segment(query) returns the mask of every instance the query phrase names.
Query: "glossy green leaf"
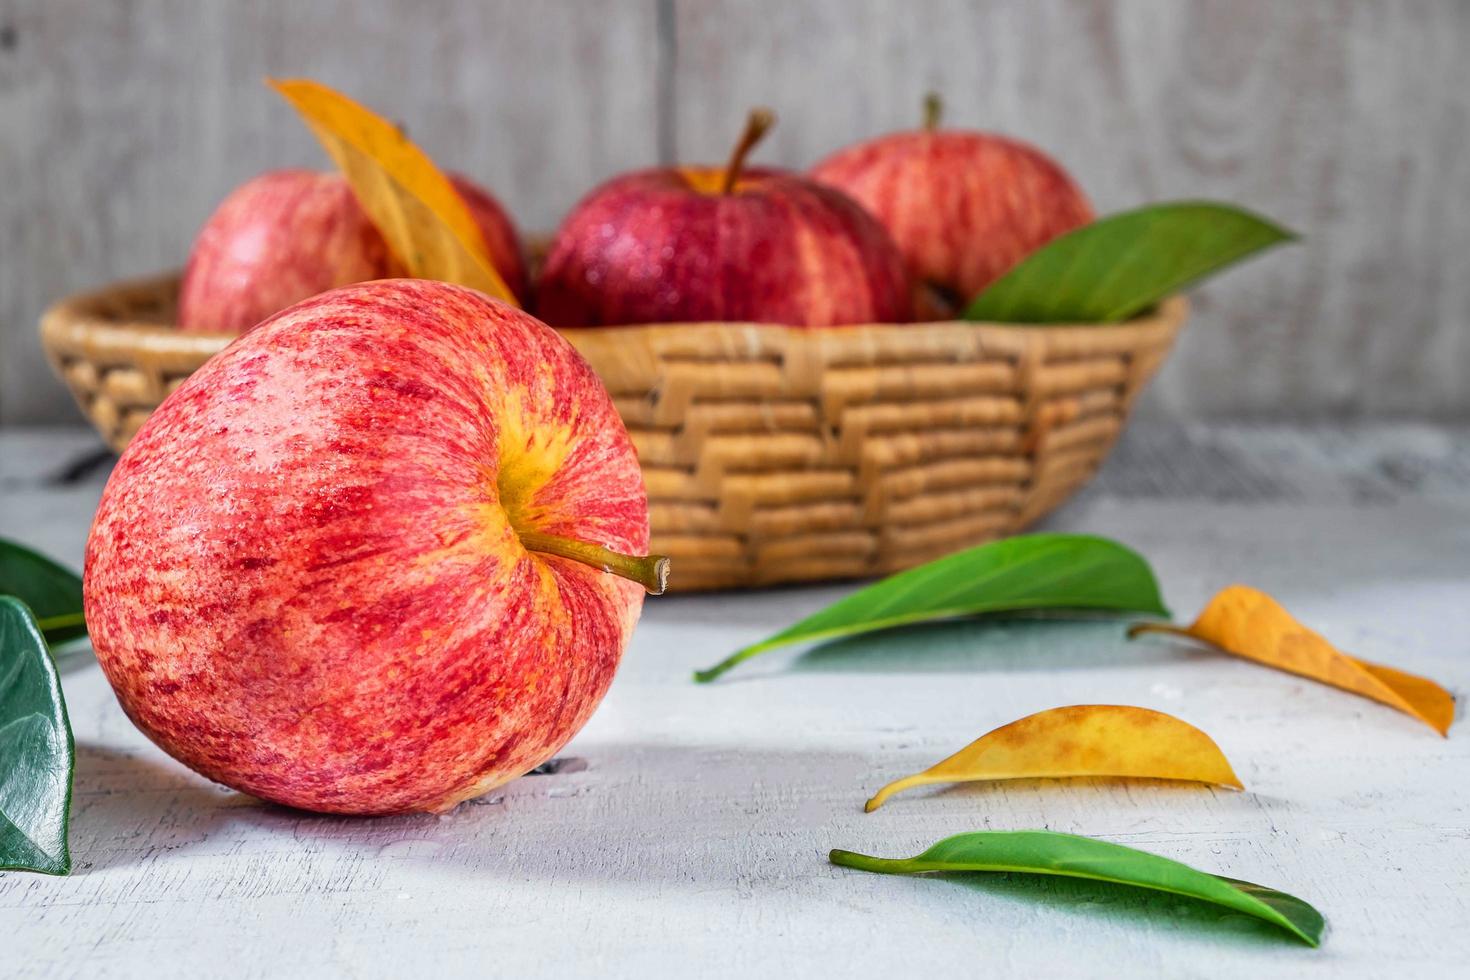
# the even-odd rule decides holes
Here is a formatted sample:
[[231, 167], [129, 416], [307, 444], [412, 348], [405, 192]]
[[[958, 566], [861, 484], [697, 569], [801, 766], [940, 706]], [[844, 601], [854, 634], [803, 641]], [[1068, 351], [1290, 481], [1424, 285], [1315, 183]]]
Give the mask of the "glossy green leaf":
[[858, 591], [762, 641], [740, 650], [713, 667], [694, 673], [696, 681], [708, 682], [742, 661], [776, 647], [857, 634], [929, 620], [995, 612], [1044, 609], [1099, 609], [1123, 612], [1146, 611], [1165, 615], [1156, 580], [1145, 559], [1125, 546], [1100, 537], [1070, 534], [1036, 534], [1014, 537], [971, 548], [897, 574]]
[[0, 869], [15, 869], [62, 875], [69, 873], [68, 825], [74, 755], [74, 745], [57, 672], [34, 616], [22, 602], [11, 596], [0, 596]]
[[83, 615], [82, 580], [78, 575], [57, 563], [18, 543], [0, 537], [0, 595], [15, 595], [32, 610], [48, 643], [54, 646], [87, 635]]
[[1142, 312], [1173, 293], [1271, 246], [1294, 240], [1298, 236], [1264, 218], [1233, 206], [1203, 201], [1184, 201], [1149, 206], [1109, 216], [1059, 237], [1039, 248], [975, 298], [965, 313], [966, 320], [1005, 323], [1104, 323], [1121, 321]]
[[836, 849], [829, 854], [833, 864], [879, 873], [908, 874], [931, 872], [1008, 872], [1067, 876], [1130, 885], [1199, 899], [1270, 922], [1315, 947], [1320, 944], [1325, 922], [1321, 914], [1304, 900], [1259, 885], [1209, 874], [1163, 857], [1105, 841], [1050, 831], [980, 831], [944, 838], [916, 857], [899, 859], [879, 858]]

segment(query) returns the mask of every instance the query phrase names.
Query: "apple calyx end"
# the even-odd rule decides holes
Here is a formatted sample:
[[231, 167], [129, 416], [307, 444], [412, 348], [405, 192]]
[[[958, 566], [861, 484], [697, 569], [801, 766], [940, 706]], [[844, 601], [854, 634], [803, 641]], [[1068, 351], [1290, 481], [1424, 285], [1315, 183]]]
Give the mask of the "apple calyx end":
[[728, 195], [734, 191], [744, 167], [745, 159], [749, 153], [775, 124], [776, 116], [774, 110], [764, 107], [756, 107], [751, 110], [747, 118], [746, 127], [736, 145], [726, 166], [720, 192]]
[[607, 573], [615, 574], [642, 585], [649, 594], [660, 595], [666, 591], [671, 561], [667, 557], [658, 555], [634, 556], [616, 552], [602, 546], [569, 538], [532, 532], [523, 532], [519, 535], [522, 544], [527, 550], [553, 555], [582, 563]]

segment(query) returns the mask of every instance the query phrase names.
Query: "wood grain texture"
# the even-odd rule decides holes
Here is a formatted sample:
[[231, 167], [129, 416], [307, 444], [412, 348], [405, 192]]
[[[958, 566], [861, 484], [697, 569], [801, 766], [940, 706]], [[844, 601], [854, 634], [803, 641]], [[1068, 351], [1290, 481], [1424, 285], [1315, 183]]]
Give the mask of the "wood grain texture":
[[[1470, 951], [1466, 845], [1470, 814], [1470, 740], [1458, 727], [1444, 740], [1388, 707], [1171, 640], [1124, 641], [1122, 624], [942, 624], [891, 637], [857, 637], [811, 652], [777, 653], [716, 685], [693, 685], [688, 672], [821, 607], [850, 586], [652, 599], [606, 702], [564, 754], [583, 761], [555, 775], [523, 778], [447, 815], [361, 820], [313, 816], [262, 804], [197, 778], [147, 742], [122, 715], [97, 667], [83, 659], [62, 673], [78, 747], [70, 879], [0, 872], [0, 972], [9, 980], [82, 977], [731, 977], [1317, 977], [1338, 979], [1459, 976]], [[1462, 695], [1470, 683], [1465, 555], [1470, 552], [1470, 430], [1407, 425], [1320, 429], [1133, 426], [1099, 479], [1048, 526], [1116, 535], [1150, 557], [1179, 618], [1188, 618], [1224, 582], [1255, 582], [1352, 653], [1434, 677]], [[1150, 782], [1033, 781], [914, 791], [867, 815], [861, 804], [882, 783], [925, 766], [990, 728], [1047, 707], [1082, 702], [1136, 704], [1177, 715], [1209, 733], [1236, 766], [1246, 793]], [[985, 829], [1042, 828], [1093, 835], [1285, 890], [1314, 903], [1331, 922], [1322, 950], [1297, 946], [1257, 921], [1181, 899], [1093, 883], [1006, 876], [899, 879], [834, 869], [824, 859], [830, 847], [906, 856], [951, 833]], [[99, 444], [89, 430], [0, 433], [0, 531], [76, 564], [106, 468], [77, 484], [47, 482], [70, 458]]]
[[34, 328], [43, 306], [65, 293], [179, 265], [198, 226], [229, 188], [265, 167], [325, 163], [302, 125], [259, 84], [266, 73], [312, 74], [412, 123], [412, 133], [441, 160], [488, 182], [526, 227], [548, 229], [596, 180], [661, 157], [722, 161], [750, 103], [771, 103], [784, 117], [761, 158], [800, 167], [848, 141], [915, 123], [925, 89], [944, 91], [953, 123], [1001, 129], [1038, 142], [1074, 170], [1104, 211], [1185, 195], [1223, 198], [1258, 208], [1308, 235], [1305, 243], [1237, 271], [1199, 294], [1198, 315], [1143, 409], [1189, 416], [1470, 415], [1470, 275], [1470, 214], [1459, 204], [1470, 176], [1470, 5], [1460, 0], [1179, 0], [914, 0], [623, 0], [612, 4], [385, 0], [292, 2], [0, 0], [0, 423], [77, 417], [41, 359]]
[[964, 2], [960, 0], [817, 0], [764, 4], [725, 0], [675, 0], [677, 149], [682, 158], [719, 160], [748, 104], [771, 104], [783, 117], [761, 154], [768, 161], [805, 166], [857, 138], [917, 125], [924, 91], [943, 92], [951, 123], [1005, 131], [1044, 146], [1073, 171], [1104, 213], [1159, 199], [1210, 196], [1252, 206], [1304, 233], [1308, 241], [1237, 271], [1200, 293], [1196, 318], [1147, 400], [1149, 409], [1184, 415], [1347, 416], [1386, 413], [1470, 414], [1470, 278], [1461, 271], [1470, 243], [1470, 214], [1456, 204], [1470, 179], [1470, 5], [1457, 0], [1398, 3], [1352, 0], [1277, 3], [1266, 0]]
[[65, 294], [104, 282], [179, 266], [199, 226], [230, 188], [262, 170], [281, 166], [329, 167], [329, 161], [291, 109], [262, 83], [267, 75], [309, 75], [341, 88], [391, 117], [409, 121], [412, 136], [444, 165], [470, 174], [499, 196], [523, 228], [550, 228], [586, 188], [607, 174], [648, 163], [656, 155], [658, 43], [654, 0], [620, 0], [616, 4], [491, 2], [416, 2], [409, 0], [232, 3], [225, 0], [153, 0], [100, 4], [77, 0], [0, 0], [0, 105], [0, 421], [75, 419], [75, 412], [41, 361], [35, 321], [46, 305]]

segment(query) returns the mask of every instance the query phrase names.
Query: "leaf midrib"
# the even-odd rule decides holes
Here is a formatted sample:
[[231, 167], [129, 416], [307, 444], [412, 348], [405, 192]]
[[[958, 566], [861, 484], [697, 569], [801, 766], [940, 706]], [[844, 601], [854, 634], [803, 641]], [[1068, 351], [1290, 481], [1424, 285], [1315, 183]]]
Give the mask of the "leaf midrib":
[[[1207, 898], [1198, 893], [1164, 885], [1074, 869], [1019, 865], [963, 862], [940, 862], [908, 859], [900, 862], [909, 865], [910, 873], [979, 872], [1002, 872], [1051, 875], [1099, 881], [1172, 894], [1229, 908], [1230, 904]], [[1316, 947], [1317, 943], [1298, 926], [1276, 908], [1258, 898], [1231, 885], [1222, 878], [1150, 853], [1150, 858], [1174, 864], [1192, 874], [1208, 876], [1227, 888], [1243, 902], [1261, 910], [1261, 917], [1284, 928]]]

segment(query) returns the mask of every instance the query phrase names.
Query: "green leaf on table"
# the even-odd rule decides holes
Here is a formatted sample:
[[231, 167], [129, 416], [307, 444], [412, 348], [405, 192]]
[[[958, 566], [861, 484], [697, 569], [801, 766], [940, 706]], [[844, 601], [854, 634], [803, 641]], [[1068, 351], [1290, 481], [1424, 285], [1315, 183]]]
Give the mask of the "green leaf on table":
[[62, 875], [70, 872], [71, 862], [68, 844], [68, 826], [74, 756], [74, 745], [57, 672], [35, 618], [25, 604], [12, 596], [0, 596], [0, 869], [15, 869]]
[[1202, 201], [1181, 201], [1148, 206], [1108, 216], [1050, 241], [1022, 261], [973, 300], [964, 315], [967, 320], [1006, 323], [1104, 323], [1121, 321], [1142, 312], [1175, 292], [1271, 246], [1295, 240], [1296, 234], [1262, 217], [1235, 206]]
[[930, 620], [996, 612], [1047, 609], [1097, 609], [1121, 612], [1146, 611], [1165, 615], [1155, 575], [1141, 555], [1116, 542], [1095, 536], [1051, 533], [1018, 536], [974, 547], [899, 573], [860, 590], [772, 636], [740, 650], [713, 667], [694, 673], [695, 681], [708, 682], [748, 658], [777, 647], [858, 634]]
[[16, 542], [0, 538], [0, 595], [15, 595], [33, 612], [48, 643], [53, 646], [88, 635], [83, 615], [82, 578], [65, 567]]
[[1316, 909], [1301, 899], [1263, 886], [1209, 874], [1170, 859], [1106, 841], [1051, 831], [981, 831], [957, 835], [941, 840], [916, 857], [895, 859], [879, 858], [834, 848], [829, 857], [833, 864], [877, 873], [908, 874], [931, 872], [1007, 872], [1066, 876], [1128, 885], [1200, 899], [1274, 924], [1314, 947], [1319, 946], [1326, 921]]

